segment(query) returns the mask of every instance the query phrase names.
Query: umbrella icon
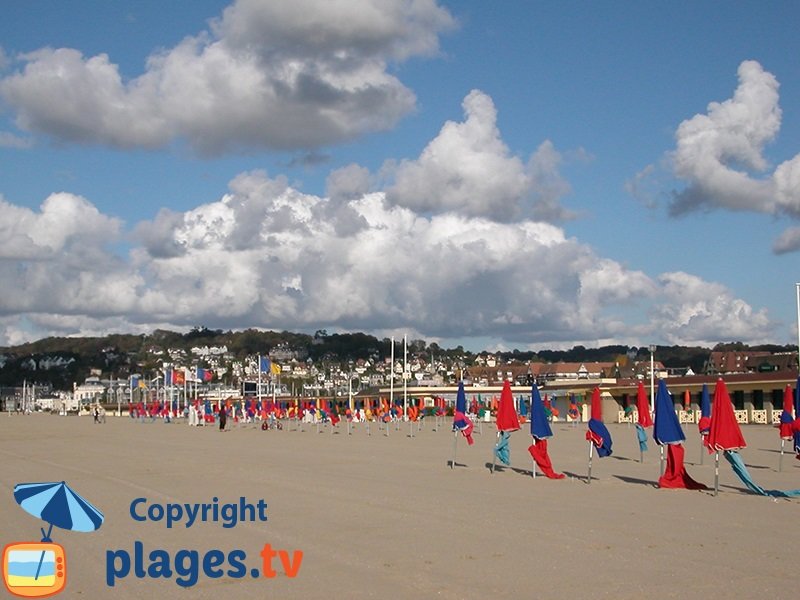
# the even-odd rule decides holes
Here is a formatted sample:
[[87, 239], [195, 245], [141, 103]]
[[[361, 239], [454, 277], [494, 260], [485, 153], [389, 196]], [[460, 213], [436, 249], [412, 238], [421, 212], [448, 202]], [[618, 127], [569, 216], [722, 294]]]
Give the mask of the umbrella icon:
[[72, 490], [64, 481], [47, 483], [25, 483], [17, 484], [14, 489], [14, 496], [16, 501], [26, 512], [48, 523], [49, 527], [47, 532], [42, 528], [43, 542], [51, 542], [50, 534], [54, 525], [67, 530], [83, 532], [89, 532], [97, 530], [103, 522], [104, 518], [103, 514], [83, 498]]

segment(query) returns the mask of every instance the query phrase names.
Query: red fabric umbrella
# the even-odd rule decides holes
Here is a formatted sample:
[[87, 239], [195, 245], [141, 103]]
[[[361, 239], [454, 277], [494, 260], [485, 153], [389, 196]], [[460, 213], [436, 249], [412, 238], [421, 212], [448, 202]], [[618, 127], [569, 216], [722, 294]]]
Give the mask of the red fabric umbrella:
[[648, 398], [645, 391], [644, 384], [640, 381], [638, 385], [637, 396], [638, 424], [644, 428], [653, 426], [653, 422], [650, 413]]
[[689, 409], [690, 411], [691, 401], [691, 396], [689, 391], [685, 389], [684, 396], [684, 410], [688, 411]]
[[792, 415], [794, 407], [794, 399], [791, 386], [788, 383], [784, 390], [783, 407], [779, 427], [780, 439], [793, 439], [793, 422]]
[[548, 478], [555, 479], [564, 479], [566, 474], [555, 472], [553, 468], [551, 460], [548, 453], [547, 444], [547, 439], [537, 439], [535, 443], [529, 446], [528, 450], [529, 452], [540, 469]]
[[592, 392], [591, 405], [591, 418], [602, 422], [602, 405], [600, 391], [598, 387], [595, 387]]
[[709, 454], [716, 451], [733, 450], [746, 447], [746, 443], [734, 413], [734, 409], [724, 381], [720, 378], [717, 382], [715, 387], [710, 428], [708, 436], [708, 442]]
[[517, 413], [514, 407], [514, 401], [509, 381], [505, 381], [502, 390], [496, 417], [496, 425], [498, 431], [505, 431], [512, 432], [520, 429], [520, 425]]
[[665, 488], [699, 490], [709, 489], [705, 485], [696, 481], [689, 476], [684, 465], [684, 449], [682, 444], [667, 444], [667, 455], [666, 468], [664, 473], [660, 478], [658, 482], [660, 488]]

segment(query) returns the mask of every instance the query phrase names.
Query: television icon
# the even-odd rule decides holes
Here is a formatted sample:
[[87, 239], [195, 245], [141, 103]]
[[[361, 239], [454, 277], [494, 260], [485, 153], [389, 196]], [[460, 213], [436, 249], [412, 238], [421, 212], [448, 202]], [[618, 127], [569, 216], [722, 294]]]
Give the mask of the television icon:
[[62, 591], [66, 583], [66, 561], [64, 549], [61, 545], [51, 542], [17, 542], [5, 545], [2, 558], [3, 579], [7, 589], [11, 594], [22, 597], [30, 597], [39, 598], [54, 595]]

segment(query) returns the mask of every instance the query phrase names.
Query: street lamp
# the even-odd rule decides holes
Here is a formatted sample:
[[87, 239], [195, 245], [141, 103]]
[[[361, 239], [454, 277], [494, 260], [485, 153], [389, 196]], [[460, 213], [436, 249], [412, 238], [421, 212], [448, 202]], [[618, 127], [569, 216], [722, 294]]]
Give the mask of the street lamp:
[[654, 353], [657, 347], [653, 344], [650, 344], [648, 348], [650, 353], [650, 411], [652, 415], [654, 412]]

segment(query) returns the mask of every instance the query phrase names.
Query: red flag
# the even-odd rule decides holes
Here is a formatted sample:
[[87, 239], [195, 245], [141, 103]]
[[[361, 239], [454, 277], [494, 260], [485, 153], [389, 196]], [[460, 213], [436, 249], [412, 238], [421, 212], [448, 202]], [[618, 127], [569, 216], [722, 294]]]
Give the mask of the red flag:
[[713, 406], [710, 428], [708, 436], [708, 443], [709, 453], [722, 450], [732, 450], [747, 447], [734, 413], [734, 409], [724, 381], [720, 378], [716, 384], [714, 393]]

